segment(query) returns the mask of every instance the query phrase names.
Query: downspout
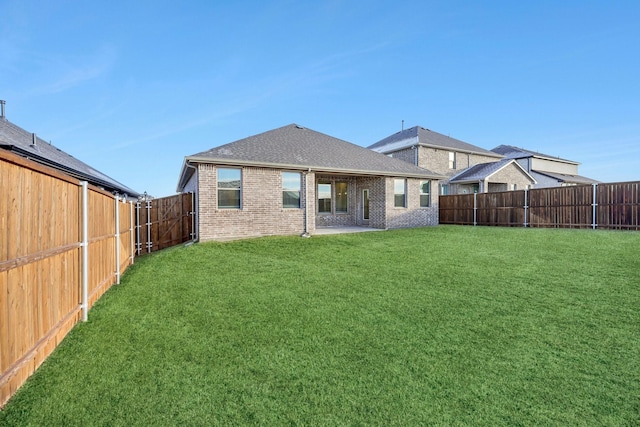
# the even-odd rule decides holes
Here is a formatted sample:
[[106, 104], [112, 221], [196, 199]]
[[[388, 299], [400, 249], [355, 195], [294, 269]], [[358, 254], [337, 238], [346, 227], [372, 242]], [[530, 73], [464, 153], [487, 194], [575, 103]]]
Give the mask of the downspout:
[[198, 215], [199, 209], [199, 176], [197, 167], [193, 166], [187, 160], [185, 163], [186, 167], [194, 169], [195, 174], [196, 184], [195, 199], [195, 203], [194, 210], [192, 213], [195, 217], [193, 221], [193, 229], [194, 235], [192, 240], [196, 242], [199, 241], [199, 213]]
[[308, 238], [311, 237], [308, 231], [308, 179], [308, 175], [311, 171], [311, 168], [308, 168], [309, 171], [303, 172], [304, 177], [305, 189], [304, 210], [303, 219], [303, 232], [300, 237]]

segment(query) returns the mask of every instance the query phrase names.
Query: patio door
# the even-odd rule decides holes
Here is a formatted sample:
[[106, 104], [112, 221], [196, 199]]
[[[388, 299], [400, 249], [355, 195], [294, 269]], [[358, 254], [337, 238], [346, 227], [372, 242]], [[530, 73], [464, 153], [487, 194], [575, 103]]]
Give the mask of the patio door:
[[363, 189], [362, 194], [362, 216], [363, 222], [368, 222], [369, 218], [369, 190], [367, 189]]

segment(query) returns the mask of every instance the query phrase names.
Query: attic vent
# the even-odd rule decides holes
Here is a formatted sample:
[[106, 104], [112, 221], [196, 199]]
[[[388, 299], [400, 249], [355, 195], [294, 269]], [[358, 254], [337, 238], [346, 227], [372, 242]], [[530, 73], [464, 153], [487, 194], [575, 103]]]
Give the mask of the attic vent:
[[299, 129], [303, 129], [305, 128], [299, 125], [295, 125], [296, 128]]

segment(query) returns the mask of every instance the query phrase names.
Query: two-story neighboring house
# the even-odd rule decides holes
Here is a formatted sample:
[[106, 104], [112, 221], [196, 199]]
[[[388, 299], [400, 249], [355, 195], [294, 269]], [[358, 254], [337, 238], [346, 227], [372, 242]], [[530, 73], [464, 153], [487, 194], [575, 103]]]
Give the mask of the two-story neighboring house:
[[387, 137], [368, 147], [373, 150], [429, 170], [440, 175], [444, 175], [448, 179], [441, 181], [440, 194], [460, 194], [478, 192], [492, 192], [528, 188], [535, 184], [535, 180], [518, 162], [499, 153], [493, 152], [430, 130], [419, 126], [400, 131]]
[[597, 183], [598, 181], [582, 176], [578, 174], [578, 167], [580, 163], [573, 161], [540, 153], [509, 145], [501, 145], [491, 150], [493, 152], [504, 156], [509, 159], [515, 159], [536, 181], [535, 188], [539, 188], [565, 186]]

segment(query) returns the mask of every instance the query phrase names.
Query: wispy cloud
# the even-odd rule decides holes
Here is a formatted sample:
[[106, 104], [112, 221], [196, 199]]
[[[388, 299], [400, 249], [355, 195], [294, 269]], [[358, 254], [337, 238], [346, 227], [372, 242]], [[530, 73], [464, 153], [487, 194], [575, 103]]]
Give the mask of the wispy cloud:
[[53, 94], [62, 92], [78, 86], [102, 76], [109, 72], [113, 67], [116, 62], [117, 56], [116, 49], [110, 45], [105, 45], [100, 47], [97, 51], [88, 56], [71, 58], [63, 55], [49, 56], [51, 55], [36, 55], [37, 62], [41, 69], [49, 71], [45, 74], [53, 77], [37, 87], [32, 91], [36, 94]]

